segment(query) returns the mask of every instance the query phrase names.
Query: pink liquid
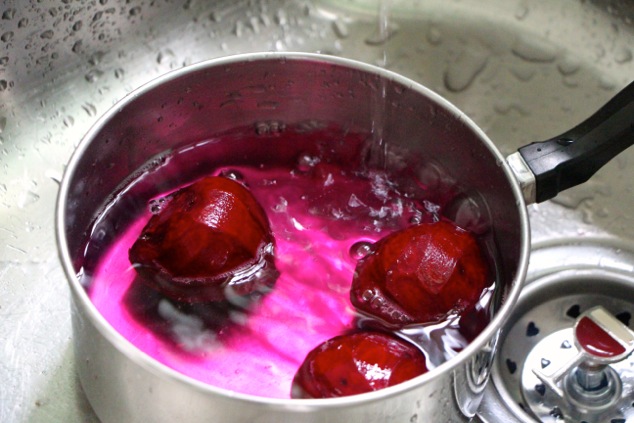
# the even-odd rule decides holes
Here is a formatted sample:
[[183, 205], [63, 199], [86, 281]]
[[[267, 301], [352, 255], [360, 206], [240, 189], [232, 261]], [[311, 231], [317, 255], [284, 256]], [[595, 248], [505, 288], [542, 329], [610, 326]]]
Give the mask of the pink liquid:
[[[438, 208], [425, 199], [424, 190], [414, 184], [403, 187], [393, 182], [404, 178], [403, 174], [353, 170], [355, 165], [348, 160], [338, 163], [329, 159], [329, 153], [310, 155], [299, 150], [287, 165], [261, 163], [209, 169], [208, 174], [230, 174], [243, 180], [266, 211], [276, 240], [276, 267], [280, 274], [271, 292], [248, 304], [179, 304], [162, 297], [140, 282], [128, 259], [128, 251], [151, 216], [149, 208], [134, 218], [94, 260], [95, 267], [88, 272], [88, 292], [97, 309], [116, 330], [140, 350], [178, 372], [214, 386], [248, 394], [289, 399], [293, 376], [309, 351], [321, 343], [357, 326], [361, 320], [349, 302], [349, 291], [356, 262], [368, 245], [393, 231], [417, 222], [435, 220]], [[430, 354], [440, 349], [440, 362], [455, 353], [468, 343], [455, 322], [418, 335], [431, 341]], [[163, 171], [169, 173], [170, 161], [163, 167], [148, 173], [132, 183], [143, 184]], [[346, 143], [356, 149], [360, 139], [351, 137]], [[114, 201], [127, 201], [124, 193]], [[101, 220], [109, 220], [107, 212]]]

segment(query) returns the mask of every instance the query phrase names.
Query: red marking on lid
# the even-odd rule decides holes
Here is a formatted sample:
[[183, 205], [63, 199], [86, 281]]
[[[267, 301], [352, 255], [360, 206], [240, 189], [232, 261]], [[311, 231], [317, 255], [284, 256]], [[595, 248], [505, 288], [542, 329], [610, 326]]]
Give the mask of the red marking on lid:
[[622, 345], [613, 337], [588, 317], [583, 317], [578, 323], [576, 330], [576, 334], [577, 340], [580, 346], [589, 353], [597, 357], [608, 358], [617, 356], [625, 352], [625, 347]]

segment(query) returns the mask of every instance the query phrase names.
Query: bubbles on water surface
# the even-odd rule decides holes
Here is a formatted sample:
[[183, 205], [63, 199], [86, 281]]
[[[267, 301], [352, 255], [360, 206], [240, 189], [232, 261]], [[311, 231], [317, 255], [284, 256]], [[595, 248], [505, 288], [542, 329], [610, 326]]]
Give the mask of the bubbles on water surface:
[[309, 171], [318, 164], [322, 160], [318, 156], [314, 156], [307, 154], [301, 154], [297, 161], [296, 170], [303, 173]]
[[220, 176], [236, 181], [240, 182], [244, 181], [244, 175], [239, 170], [233, 169], [225, 169], [220, 172]]
[[276, 213], [286, 213], [288, 209], [288, 202], [285, 198], [280, 196], [278, 199], [277, 203], [276, 203], [270, 208]]
[[274, 134], [282, 132], [286, 129], [285, 123], [278, 121], [268, 121], [266, 122], [257, 122], [255, 125], [255, 133], [258, 135], [263, 135]]
[[154, 215], [159, 214], [164, 207], [168, 204], [170, 198], [168, 195], [167, 197], [163, 197], [156, 199], [152, 199], [148, 204], [148, 210]]
[[[359, 260], [367, 256], [371, 252], [372, 248], [372, 243], [368, 241], [357, 241], [350, 247], [349, 252], [350, 257], [355, 260]], [[372, 296], [374, 295], [372, 292]]]
[[363, 292], [361, 297], [363, 301], [368, 302], [372, 300], [376, 295], [376, 294], [373, 289], [368, 289]]

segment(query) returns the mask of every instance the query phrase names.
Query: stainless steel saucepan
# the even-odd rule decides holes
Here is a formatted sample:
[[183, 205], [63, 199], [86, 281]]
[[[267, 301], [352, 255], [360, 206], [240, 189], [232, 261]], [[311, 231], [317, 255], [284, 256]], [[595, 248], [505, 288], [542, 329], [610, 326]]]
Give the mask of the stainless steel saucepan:
[[[584, 182], [600, 167], [634, 141], [634, 85], [629, 86], [593, 116], [570, 131], [542, 143], [529, 144], [506, 159], [484, 133], [465, 114], [431, 90], [393, 72], [359, 62], [323, 55], [295, 53], [260, 53], [216, 59], [174, 71], [134, 91], [99, 119], [81, 142], [67, 167], [58, 199], [57, 232], [60, 253], [73, 295], [73, 323], [78, 372], [84, 390], [99, 418], [105, 422], [185, 421], [190, 422], [319, 422], [324, 421], [371, 422], [445, 422], [466, 420], [475, 415], [487, 381], [498, 333], [511, 311], [525, 279], [530, 251], [527, 203], [541, 202], [574, 185]], [[426, 374], [399, 385], [376, 392], [343, 398], [312, 400], [270, 399], [236, 393], [204, 384], [177, 373], [140, 352], [110, 326], [93, 305], [76, 275], [83, 265], [83, 250], [95, 220], [109, 199], [126, 180], [157, 155], [210, 138], [229, 129], [255, 125], [261, 122], [281, 122], [288, 126], [304, 122], [336, 124], [349, 130], [368, 134], [380, 115], [381, 135], [393, 148], [406, 150], [419, 159], [417, 172], [428, 185], [458, 189], [468, 200], [470, 215], [487, 228], [485, 238], [496, 247], [497, 282], [493, 318], [486, 328], [459, 354]], [[222, 107], [238, 93], [240, 98], [229, 107]], [[382, 105], [377, 116], [377, 98]], [[272, 103], [275, 107], [257, 106]]]

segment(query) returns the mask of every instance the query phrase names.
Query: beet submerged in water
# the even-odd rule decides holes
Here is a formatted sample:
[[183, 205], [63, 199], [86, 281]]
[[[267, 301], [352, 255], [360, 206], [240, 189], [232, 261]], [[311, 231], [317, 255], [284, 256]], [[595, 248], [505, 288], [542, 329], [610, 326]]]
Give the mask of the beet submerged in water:
[[206, 177], [174, 193], [159, 212], [150, 219], [129, 251], [129, 259], [144, 282], [164, 295], [175, 300], [187, 302], [220, 301], [234, 295], [247, 295], [256, 290], [272, 285], [277, 275], [273, 262], [274, 240], [266, 214], [248, 189], [238, 182], [222, 177]]
[[425, 356], [417, 347], [395, 336], [380, 332], [367, 331], [338, 336], [323, 343], [311, 351], [307, 356], [294, 377], [291, 394], [292, 398], [326, 398], [353, 395], [374, 391], [398, 384], [427, 372]]
[[393, 233], [375, 243], [371, 253], [358, 262], [351, 288], [351, 302], [360, 311], [378, 318], [392, 327], [400, 327], [411, 324], [426, 324], [441, 320], [451, 313], [460, 313], [477, 302], [486, 286], [490, 284], [487, 262], [475, 238], [468, 232], [447, 221], [416, 225]]

